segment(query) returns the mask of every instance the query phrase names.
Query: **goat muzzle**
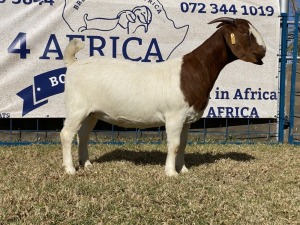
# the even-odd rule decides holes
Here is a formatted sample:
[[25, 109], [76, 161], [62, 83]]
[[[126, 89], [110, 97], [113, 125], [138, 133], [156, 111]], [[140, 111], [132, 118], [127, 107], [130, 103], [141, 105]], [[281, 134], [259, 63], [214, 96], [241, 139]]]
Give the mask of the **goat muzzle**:
[[266, 50], [265, 48], [261, 48], [261, 50], [254, 52], [253, 53], [254, 57], [255, 55], [256, 61], [254, 64], [261, 65], [263, 65], [263, 61], [262, 60], [265, 56]]
[[253, 64], [259, 65], [263, 65], [264, 64], [262, 60], [260, 59], [258, 60], [256, 60], [258, 61]]

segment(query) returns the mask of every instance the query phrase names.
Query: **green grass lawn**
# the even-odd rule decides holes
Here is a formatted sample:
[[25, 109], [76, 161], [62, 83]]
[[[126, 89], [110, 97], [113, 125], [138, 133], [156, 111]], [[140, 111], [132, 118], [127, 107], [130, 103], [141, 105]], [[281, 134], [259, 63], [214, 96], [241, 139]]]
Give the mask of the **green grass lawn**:
[[186, 163], [190, 171], [175, 178], [165, 177], [164, 172], [164, 164], [166, 156], [166, 145], [137, 145], [130, 144], [118, 146], [112, 145], [90, 145], [90, 157], [93, 165], [88, 171], [78, 167], [77, 151], [74, 145], [74, 161], [78, 170], [75, 176], [65, 175], [62, 168], [62, 153], [59, 145], [40, 145], [9, 147], [0, 147], [0, 224], [300, 224], [300, 147], [285, 145], [189, 145], [186, 150]]

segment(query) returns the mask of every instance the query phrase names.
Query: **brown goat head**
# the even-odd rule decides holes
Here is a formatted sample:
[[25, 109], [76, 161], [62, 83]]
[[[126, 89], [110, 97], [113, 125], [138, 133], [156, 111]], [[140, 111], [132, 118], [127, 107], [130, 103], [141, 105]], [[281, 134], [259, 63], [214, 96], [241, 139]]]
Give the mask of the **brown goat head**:
[[222, 17], [209, 22], [209, 24], [220, 22], [217, 28], [221, 27], [222, 34], [226, 41], [227, 45], [231, 51], [237, 58], [247, 62], [251, 62], [255, 64], [261, 65], [263, 64], [262, 59], [265, 55], [266, 51], [266, 46], [261, 35], [253, 25], [249, 21], [242, 19], [235, 19], [227, 17]]

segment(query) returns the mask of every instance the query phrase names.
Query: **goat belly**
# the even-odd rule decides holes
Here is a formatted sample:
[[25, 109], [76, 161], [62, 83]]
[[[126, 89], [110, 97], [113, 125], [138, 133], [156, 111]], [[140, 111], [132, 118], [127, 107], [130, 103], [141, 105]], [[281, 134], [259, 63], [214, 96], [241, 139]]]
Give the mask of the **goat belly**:
[[163, 115], [159, 113], [157, 113], [150, 118], [143, 117], [123, 116], [112, 116], [105, 113], [93, 113], [94, 116], [101, 120], [106, 122], [120, 127], [129, 128], [149, 128], [163, 126], [165, 122], [164, 119]]

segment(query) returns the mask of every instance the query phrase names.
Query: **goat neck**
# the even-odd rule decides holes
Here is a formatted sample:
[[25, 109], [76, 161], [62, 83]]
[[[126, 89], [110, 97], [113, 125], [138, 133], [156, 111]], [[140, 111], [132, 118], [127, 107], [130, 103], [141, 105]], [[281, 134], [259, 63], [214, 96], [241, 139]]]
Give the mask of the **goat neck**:
[[233, 55], [223, 36], [222, 28], [218, 30], [208, 39], [201, 45], [197, 48], [191, 52], [183, 56], [183, 60], [181, 72], [181, 89], [185, 97], [185, 99], [189, 104], [190, 108], [193, 106], [196, 111], [200, 112], [204, 110], [208, 102], [209, 94], [221, 70], [229, 63], [237, 59], [237, 57]]

